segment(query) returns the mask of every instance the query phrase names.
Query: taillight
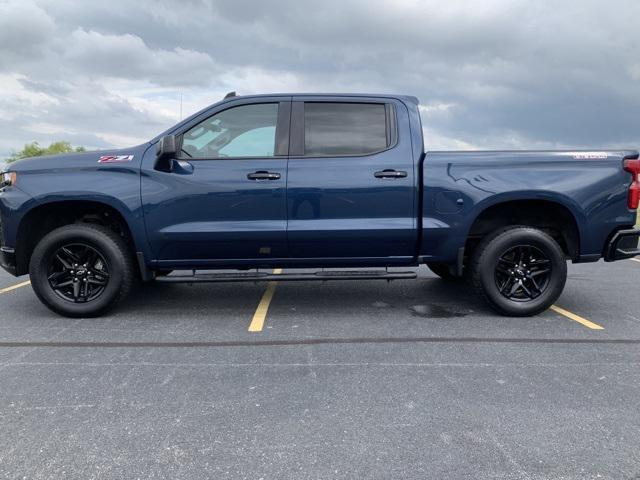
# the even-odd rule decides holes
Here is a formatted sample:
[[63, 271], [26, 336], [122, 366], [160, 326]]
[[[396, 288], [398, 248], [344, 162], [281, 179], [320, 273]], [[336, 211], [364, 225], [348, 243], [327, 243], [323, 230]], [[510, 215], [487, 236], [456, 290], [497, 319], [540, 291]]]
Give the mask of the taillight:
[[632, 174], [632, 181], [628, 191], [628, 209], [637, 209], [640, 202], [640, 159], [625, 159], [623, 166], [624, 170]]

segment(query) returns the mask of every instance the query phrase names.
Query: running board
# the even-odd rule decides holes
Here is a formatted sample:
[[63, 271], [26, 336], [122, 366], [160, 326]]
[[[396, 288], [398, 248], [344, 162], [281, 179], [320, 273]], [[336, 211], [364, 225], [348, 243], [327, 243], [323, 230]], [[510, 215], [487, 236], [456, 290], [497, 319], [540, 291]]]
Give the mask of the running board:
[[414, 271], [408, 271], [390, 272], [383, 270], [373, 270], [371, 271], [319, 271], [311, 273], [288, 273], [276, 274], [265, 272], [256, 272], [210, 273], [187, 275], [172, 275], [156, 277], [154, 281], [166, 283], [205, 283], [230, 282], [286, 281], [318, 281], [341, 280], [382, 280], [415, 279], [418, 274]]

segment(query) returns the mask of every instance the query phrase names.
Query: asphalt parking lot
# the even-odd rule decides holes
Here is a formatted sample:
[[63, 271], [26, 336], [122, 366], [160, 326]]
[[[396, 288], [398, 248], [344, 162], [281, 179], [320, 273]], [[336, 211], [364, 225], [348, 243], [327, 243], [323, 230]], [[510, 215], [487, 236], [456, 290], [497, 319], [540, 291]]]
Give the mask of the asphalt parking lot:
[[325, 479], [329, 478], [638, 479], [640, 475], [640, 297], [637, 293], [640, 262], [631, 260], [610, 264], [570, 265], [570, 278], [557, 309], [533, 318], [498, 318], [465, 287], [441, 281], [421, 267], [419, 281], [301, 282], [270, 284], [155, 284], [140, 286], [112, 315], [97, 319], [68, 319], [53, 315], [40, 304], [28, 285], [7, 289], [28, 279], [0, 276], [0, 478], [170, 478]]

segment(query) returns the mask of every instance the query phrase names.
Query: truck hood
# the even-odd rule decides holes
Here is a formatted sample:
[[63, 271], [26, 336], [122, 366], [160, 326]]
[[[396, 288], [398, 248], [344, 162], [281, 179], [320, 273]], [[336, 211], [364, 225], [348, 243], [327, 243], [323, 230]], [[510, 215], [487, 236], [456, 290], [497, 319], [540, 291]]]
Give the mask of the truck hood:
[[139, 166], [144, 151], [149, 147], [150, 143], [145, 143], [138, 146], [120, 149], [90, 151], [88, 152], [77, 152], [26, 158], [5, 165], [4, 170], [20, 172], [64, 169], [71, 168], [95, 167], [101, 165], [126, 166], [128, 167]]

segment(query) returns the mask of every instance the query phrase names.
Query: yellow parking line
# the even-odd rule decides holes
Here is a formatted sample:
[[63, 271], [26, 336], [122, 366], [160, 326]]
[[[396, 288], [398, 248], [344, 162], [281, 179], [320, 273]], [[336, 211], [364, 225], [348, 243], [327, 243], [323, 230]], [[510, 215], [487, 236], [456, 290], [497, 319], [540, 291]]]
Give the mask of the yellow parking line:
[[555, 305], [551, 305], [550, 309], [562, 315], [583, 325], [588, 328], [595, 330], [603, 330], [603, 327], [580, 316], [564, 309]]
[[[253, 316], [252, 320], [248, 328], [248, 332], [261, 332], [264, 326], [264, 322], [267, 314], [270, 303], [274, 295], [277, 284], [277, 281], [270, 281]], [[282, 273], [282, 269], [273, 269], [273, 274], [278, 274]]]
[[0, 293], [3, 293], [11, 291], [24, 286], [30, 285], [31, 282], [28, 280], [24, 282], [23, 282], [4, 288], [0, 289]]
[[638, 262], [640, 262], [640, 259], [636, 258], [630, 258], [630, 260]]

